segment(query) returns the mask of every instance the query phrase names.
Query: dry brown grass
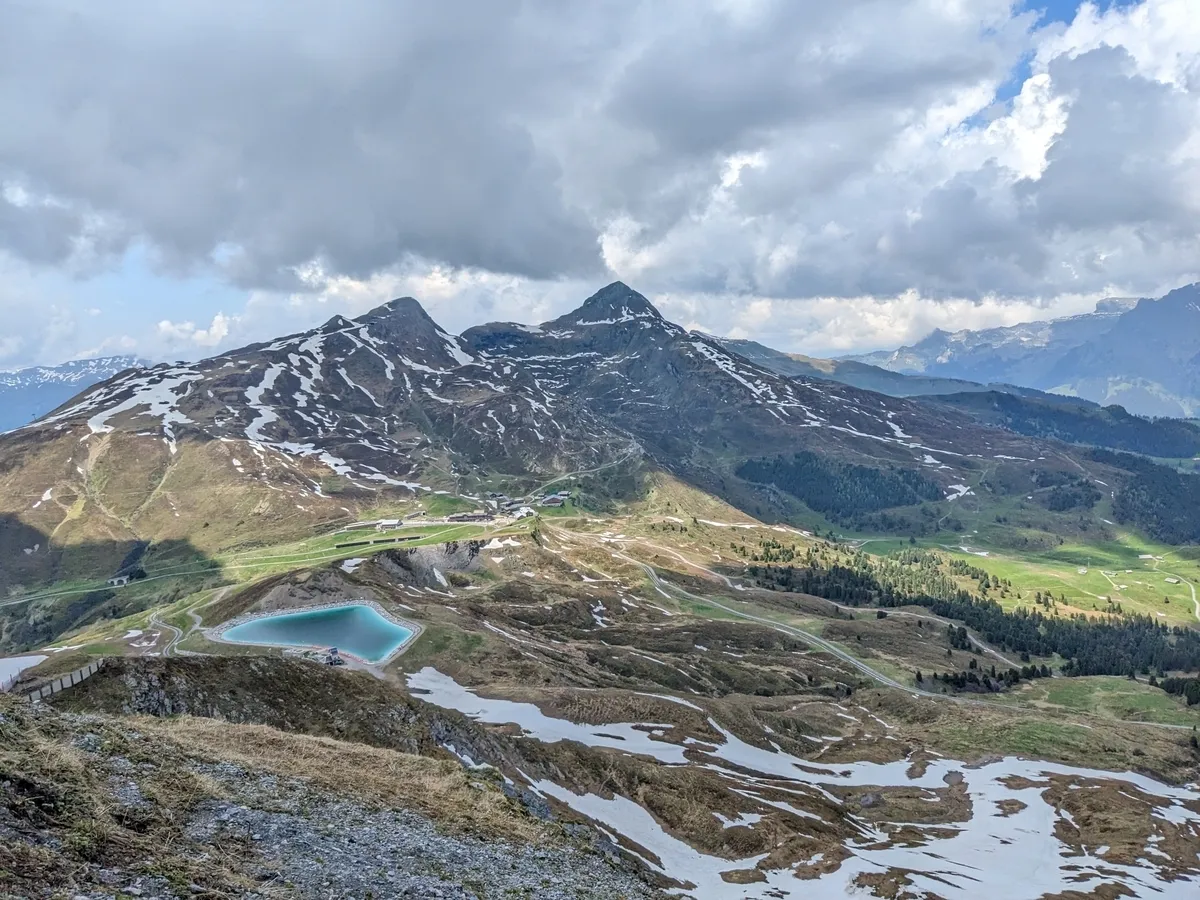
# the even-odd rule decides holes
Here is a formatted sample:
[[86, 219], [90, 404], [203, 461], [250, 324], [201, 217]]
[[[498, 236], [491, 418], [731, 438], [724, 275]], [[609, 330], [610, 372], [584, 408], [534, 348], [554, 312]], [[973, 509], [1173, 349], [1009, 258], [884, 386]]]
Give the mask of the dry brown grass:
[[689, 485], [666, 473], [655, 472], [650, 477], [651, 490], [645, 500], [633, 505], [633, 509], [641, 516], [663, 516], [670, 515], [687, 520], [690, 526], [690, 517], [695, 516], [721, 522], [740, 522], [751, 523], [755, 521], [743, 512], [715, 497]]
[[527, 842], [551, 840], [551, 832], [525, 814], [517, 804], [504, 796], [487, 775], [469, 773], [457, 761], [429, 758], [321, 737], [291, 734], [260, 725], [234, 725], [211, 719], [183, 717], [170, 720], [146, 718], [137, 721], [137, 728], [175, 742], [189, 754], [216, 761], [231, 762], [244, 768], [301, 778], [332, 793], [352, 796], [369, 804], [417, 810], [451, 830]]
[[910, 675], [915, 668], [927, 673], [966, 670], [973, 660], [983, 671], [993, 664], [1001, 671], [1009, 666], [989, 655], [976, 655], [959, 650], [948, 650], [945, 626], [900, 615], [889, 615], [886, 619], [868, 618], [829, 621], [821, 632], [824, 637], [845, 646], [864, 659], [883, 661]]
[[[34, 840], [0, 838], [0, 897], [42, 896], [46, 888], [71, 897], [92, 885], [101, 869], [164, 876], [183, 894], [195, 883], [214, 897], [242, 896], [249, 889], [276, 897], [276, 888], [255, 884], [255, 861], [250, 847], [221, 843], [216, 853], [198, 855], [185, 837], [185, 827], [201, 803], [217, 799], [256, 804], [275, 794], [263, 794], [258, 775], [277, 776], [311, 800], [346, 798], [369, 807], [405, 809], [423, 815], [447, 832], [540, 845], [569, 840], [559, 827], [538, 821], [501, 791], [498, 773], [465, 770], [456, 760], [424, 757], [325, 738], [281, 732], [265, 726], [186, 717], [167, 719], [99, 714], [80, 719], [49, 707], [38, 710], [0, 695], [0, 809], [19, 822], [19, 833], [44, 835]], [[228, 779], [208, 767], [210, 763], [233, 764], [249, 777]], [[129, 801], [128, 790], [140, 791], [141, 800]]]
[[1188, 745], [1188, 730], [1159, 728], [1078, 713], [1064, 719], [1061, 713], [1017, 708], [989, 703], [949, 703], [916, 698], [902, 692], [876, 689], [856, 692], [854, 700], [898, 728], [895, 735], [961, 760], [975, 760], [997, 754], [1039, 759], [1116, 772], [1135, 771], [1169, 783], [1180, 784], [1194, 782], [1200, 772], [1200, 759]]
[[[242, 894], [252, 883], [230, 868], [236, 860], [228, 854], [220, 859], [187, 854], [181, 844], [181, 822], [197, 801], [218, 795], [209, 780], [179, 768], [174, 760], [159, 759], [149, 741], [129, 741], [117, 720], [91, 719], [79, 729], [53, 716], [31, 716], [27, 705], [0, 696], [0, 805], [17, 824], [17, 834], [41, 834], [49, 840], [0, 839], [0, 897], [44, 896], [47, 888], [55, 889], [53, 896], [73, 896], [90, 883], [97, 866], [160, 874], [179, 885], [199, 884], [215, 898]], [[91, 757], [72, 745], [84, 730], [111, 752], [136, 750], [153, 755], [156, 767], [132, 772], [149, 803], [130, 806], [119, 802], [102, 757]]]

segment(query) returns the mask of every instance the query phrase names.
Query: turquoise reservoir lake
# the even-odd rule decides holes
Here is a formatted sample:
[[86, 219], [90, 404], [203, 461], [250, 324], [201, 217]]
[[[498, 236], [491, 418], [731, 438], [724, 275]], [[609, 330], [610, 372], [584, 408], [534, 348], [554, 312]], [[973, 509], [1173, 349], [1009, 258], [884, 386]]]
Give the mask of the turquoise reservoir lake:
[[412, 637], [412, 631], [389, 620], [373, 608], [365, 605], [355, 605], [274, 615], [252, 620], [228, 629], [222, 636], [225, 640], [241, 643], [268, 646], [336, 648], [370, 663], [379, 663]]

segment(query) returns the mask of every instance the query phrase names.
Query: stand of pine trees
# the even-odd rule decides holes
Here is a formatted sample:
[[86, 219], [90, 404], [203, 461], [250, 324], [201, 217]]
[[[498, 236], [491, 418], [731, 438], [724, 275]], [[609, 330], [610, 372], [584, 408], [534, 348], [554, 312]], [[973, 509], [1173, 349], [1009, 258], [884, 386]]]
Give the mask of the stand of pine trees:
[[736, 470], [738, 477], [761, 484], [769, 484], [798, 498], [811, 508], [842, 524], [852, 525], [861, 521], [864, 513], [943, 499], [943, 491], [940, 485], [917, 470], [896, 468], [882, 469], [838, 461], [806, 451], [797, 451], [793, 455], [747, 461]]
[[1157, 680], [1157, 685], [1169, 694], [1185, 697], [1188, 706], [1200, 704], [1200, 678], [1169, 677]]
[[1200, 476], [1181, 473], [1174, 469], [1130, 454], [1094, 449], [1090, 456], [1097, 461], [1121, 468], [1131, 473], [1114, 492], [1113, 515], [1118, 522], [1136, 524], [1161, 541], [1173, 544], [1182, 544], [1200, 541]]
[[[941, 686], [958, 691], [979, 692], [999, 692], [1015, 686], [1022, 681], [1050, 677], [1052, 673], [1047, 665], [1030, 665], [998, 671], [993, 664], [987, 671], [978, 668], [973, 659], [970, 668], [958, 672], [932, 673], [929, 677], [933, 687]], [[927, 685], [926, 677], [918, 670], [916, 674], [917, 684]]]

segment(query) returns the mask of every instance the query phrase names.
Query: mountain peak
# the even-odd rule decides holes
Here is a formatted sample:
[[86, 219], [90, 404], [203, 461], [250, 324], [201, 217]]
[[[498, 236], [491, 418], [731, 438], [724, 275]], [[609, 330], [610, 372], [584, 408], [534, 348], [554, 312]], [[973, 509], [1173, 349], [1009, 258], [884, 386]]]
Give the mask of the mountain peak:
[[1140, 302], [1139, 298], [1133, 297], [1110, 297], [1098, 301], [1095, 312], [1104, 315], [1118, 315], [1134, 308]]
[[1194, 311], [1197, 305], [1196, 301], [1200, 298], [1200, 283], [1192, 283], [1172, 290], [1155, 303], [1162, 304], [1164, 308], [1171, 307], [1185, 308]]
[[945, 343], [953, 336], [952, 332], [940, 328], [936, 328], [919, 341], [913, 346], [917, 348], [923, 348], [940, 346]]
[[361, 322], [371, 322], [389, 320], [400, 320], [414, 318], [434, 323], [432, 319], [425, 310], [419, 301], [409, 296], [394, 299], [371, 310], [354, 321]]
[[331, 333], [345, 329], [353, 324], [350, 320], [340, 314], [336, 314], [320, 326], [317, 330], [323, 333]]
[[627, 323], [637, 320], [663, 320], [662, 316], [649, 300], [620, 281], [616, 281], [599, 290], [585, 301], [580, 307], [558, 320], [561, 324], [576, 325]]
[[411, 297], [400, 297], [392, 300], [353, 320], [358, 323], [371, 326], [371, 331], [390, 340], [399, 340], [416, 339], [427, 335], [442, 334], [443, 330], [416, 299]]

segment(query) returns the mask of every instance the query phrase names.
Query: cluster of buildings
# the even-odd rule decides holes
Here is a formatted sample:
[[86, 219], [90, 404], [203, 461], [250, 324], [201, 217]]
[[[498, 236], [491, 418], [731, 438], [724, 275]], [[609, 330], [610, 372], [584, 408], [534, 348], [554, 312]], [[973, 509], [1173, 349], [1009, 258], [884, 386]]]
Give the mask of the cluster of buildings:
[[489, 492], [485, 495], [487, 505], [496, 510], [507, 513], [511, 513], [527, 505], [524, 498], [512, 498], [505, 494], [494, 492]]

